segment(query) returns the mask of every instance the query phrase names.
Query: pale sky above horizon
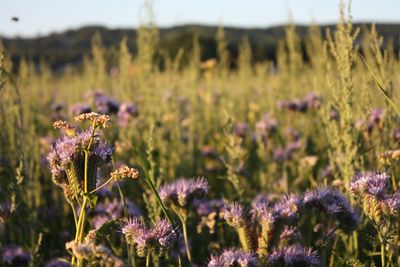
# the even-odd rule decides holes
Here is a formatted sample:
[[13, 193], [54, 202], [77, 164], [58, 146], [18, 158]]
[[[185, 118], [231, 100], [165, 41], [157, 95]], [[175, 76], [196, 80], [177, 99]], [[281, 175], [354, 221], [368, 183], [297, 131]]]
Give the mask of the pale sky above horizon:
[[[339, 0], [205, 0], [153, 0], [153, 6], [156, 24], [161, 27], [166, 27], [175, 25], [194, 24], [216, 25], [221, 24], [228, 26], [249, 27], [268, 27], [283, 24], [289, 21], [289, 11], [290, 9], [294, 23], [307, 24], [314, 22], [322, 24], [337, 22], [339, 16], [338, 10]], [[18, 36], [27, 37], [33, 37], [89, 25], [99, 25], [111, 28], [134, 28], [139, 25], [143, 16], [143, 0], [116, 0], [112, 1], [102, 0], [52, 0], [1, 0], [0, 11], [0, 35], [10, 37]], [[354, 21], [393, 23], [400, 23], [400, 0], [352, 0], [352, 15]], [[14, 15], [20, 19], [17, 23], [10, 21]]]

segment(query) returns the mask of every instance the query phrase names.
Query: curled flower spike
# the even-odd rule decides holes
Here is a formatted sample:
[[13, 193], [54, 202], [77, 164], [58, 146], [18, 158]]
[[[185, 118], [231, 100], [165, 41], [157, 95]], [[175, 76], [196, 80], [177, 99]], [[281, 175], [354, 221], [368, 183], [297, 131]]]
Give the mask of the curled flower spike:
[[126, 240], [129, 244], [132, 244], [136, 245], [137, 250], [139, 257], [146, 257], [150, 252], [154, 252], [161, 256], [168, 248], [170, 248], [177, 239], [177, 234], [171, 224], [166, 220], [162, 220], [155, 225], [152, 229], [149, 229], [143, 222], [136, 218], [131, 218], [127, 223], [122, 226], [122, 232], [125, 236]]
[[229, 249], [224, 251], [221, 255], [217, 256], [211, 256], [211, 258], [208, 264], [208, 267], [228, 267], [232, 266], [249, 267], [254, 267], [258, 266], [258, 260], [255, 254], [242, 251], [243, 250], [235, 249]]
[[75, 137], [77, 132], [75, 128], [65, 121], [60, 120], [53, 123], [53, 127], [56, 129], [62, 129], [64, 130], [66, 135], [71, 137]]
[[130, 168], [126, 166], [123, 166], [116, 170], [111, 173], [111, 179], [118, 181], [126, 179], [136, 179], [139, 177], [139, 173], [137, 169], [133, 168]]
[[281, 248], [286, 246], [290, 244], [292, 244], [298, 240], [300, 236], [300, 234], [295, 226], [284, 226], [279, 238], [279, 247]]
[[163, 202], [167, 207], [173, 205], [179, 207], [187, 207], [191, 205], [195, 199], [200, 198], [204, 196], [208, 193], [208, 182], [203, 177], [195, 179], [184, 179], [182, 178], [172, 183], [162, 186], [159, 191], [160, 196]]
[[81, 114], [75, 117], [75, 120], [79, 122], [82, 122], [86, 120], [91, 121], [95, 128], [100, 126], [104, 128], [108, 128], [111, 120], [110, 116], [106, 115], [101, 115], [94, 112], [89, 112], [91, 113], [87, 113]]
[[247, 220], [245, 212], [243, 206], [236, 202], [235, 202], [225, 206], [223, 213], [223, 216], [227, 223], [231, 226], [235, 228], [238, 228], [245, 227], [247, 223]]
[[292, 246], [286, 247], [280, 250], [275, 250], [268, 258], [268, 266], [274, 267], [287, 266], [302, 266], [313, 267], [319, 266], [320, 261], [318, 256], [316, 252], [309, 248], [306, 248], [299, 245], [294, 245]]

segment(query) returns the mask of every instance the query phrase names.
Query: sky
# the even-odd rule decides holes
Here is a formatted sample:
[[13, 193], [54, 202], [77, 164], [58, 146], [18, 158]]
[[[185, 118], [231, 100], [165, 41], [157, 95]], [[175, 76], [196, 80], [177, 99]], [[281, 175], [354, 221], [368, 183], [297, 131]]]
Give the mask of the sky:
[[[315, 22], [323, 24], [336, 22], [339, 16], [338, 11], [339, 0], [153, 0], [154, 20], [159, 27], [166, 27], [191, 23], [209, 25], [219, 25], [245, 27], [259, 27], [263, 28], [286, 23], [291, 16], [294, 22], [304, 24]], [[144, 15], [143, 0], [0, 0], [0, 35], [10, 37], [34, 37], [90, 25], [100, 25], [112, 28], [134, 28], [144, 21]], [[387, 22], [400, 23], [400, 0], [352, 0], [352, 15], [354, 21], [371, 22]], [[14, 22], [10, 19], [15, 16], [19, 18], [19, 22]]]

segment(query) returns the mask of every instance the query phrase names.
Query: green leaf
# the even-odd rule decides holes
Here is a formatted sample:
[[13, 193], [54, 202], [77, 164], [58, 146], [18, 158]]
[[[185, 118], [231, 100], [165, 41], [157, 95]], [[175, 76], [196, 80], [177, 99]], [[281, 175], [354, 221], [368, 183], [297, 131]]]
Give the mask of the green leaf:
[[91, 208], [92, 209], [94, 209], [97, 203], [98, 197], [97, 195], [88, 193], [84, 193], [82, 194], [84, 198], [88, 201]]
[[400, 110], [396, 104], [394, 102], [391, 97], [383, 87], [381, 83], [364, 57], [361, 54], [359, 55], [366, 65], [368, 69], [373, 77], [380, 90], [384, 95], [397, 114], [398, 115], [400, 116]]

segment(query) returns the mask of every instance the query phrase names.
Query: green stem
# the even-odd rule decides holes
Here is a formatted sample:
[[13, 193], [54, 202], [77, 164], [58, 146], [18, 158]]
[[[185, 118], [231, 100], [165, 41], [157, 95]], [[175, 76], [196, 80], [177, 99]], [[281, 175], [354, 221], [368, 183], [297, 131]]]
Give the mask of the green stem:
[[68, 201], [69, 205], [70, 204], [73, 214], [75, 225], [76, 230], [78, 226], [78, 224], [77, 217], [75, 209], [72, 202]]
[[333, 243], [333, 244], [331, 256], [330, 255], [329, 267], [333, 267], [334, 261], [334, 256], [337, 243], [338, 238], [336, 236]]
[[190, 250], [188, 240], [187, 227], [186, 223], [186, 219], [177, 212], [176, 212], [181, 222], [182, 226], [184, 239], [185, 245], [186, 250], [189, 262], [191, 263], [192, 261], [192, 259]]
[[146, 257], [146, 267], [147, 267], [151, 266], [149, 265], [150, 261], [150, 254], [152, 253], [148, 253]]
[[104, 187], [112, 181], [113, 179], [110, 177], [107, 181], [100, 186], [91, 191], [90, 191], [89, 195], [90, 194], [94, 193]]
[[384, 240], [381, 233], [378, 230], [378, 234], [379, 238], [381, 245], [380, 243], [381, 251], [381, 266], [385, 266], [385, 247]]

